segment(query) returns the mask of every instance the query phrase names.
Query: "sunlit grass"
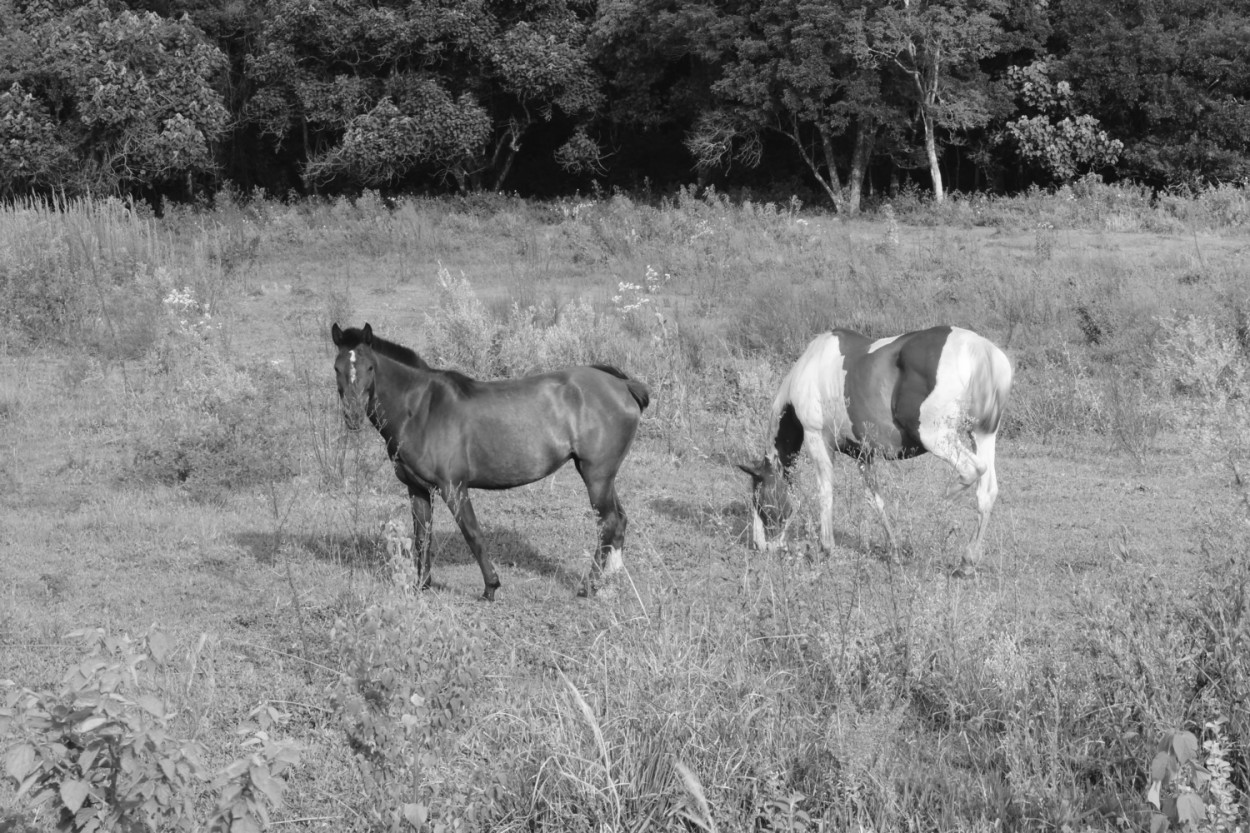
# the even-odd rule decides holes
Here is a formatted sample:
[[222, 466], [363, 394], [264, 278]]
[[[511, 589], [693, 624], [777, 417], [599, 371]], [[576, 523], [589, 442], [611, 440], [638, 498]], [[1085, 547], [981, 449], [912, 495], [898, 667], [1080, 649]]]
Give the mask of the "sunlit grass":
[[[109, 201], [0, 210], [5, 340], [0, 343], [0, 470], [6, 477], [0, 668], [20, 686], [51, 685], [76, 658], [60, 637], [81, 626], [140, 632], [156, 621], [170, 632], [185, 658], [174, 691], [186, 728], [224, 760], [236, 754], [234, 726], [261, 702], [275, 702], [295, 717], [282, 731], [306, 748], [284, 815], [315, 829], [367, 829], [393, 798], [371, 789], [325, 697], [339, 670], [329, 634], [336, 620], [380, 603], [402, 616], [437, 618], [447, 639], [462, 631], [486, 633], [467, 728], [445, 736], [404, 799], [491, 829], [1109, 829], [1146, 823], [1143, 778], [1159, 733], [1226, 716], [1234, 745], [1250, 736], [1240, 704], [1250, 692], [1244, 661], [1247, 528], [1247, 274], [1239, 236], [1246, 223], [1239, 190], [1154, 201], [1119, 188], [950, 203], [941, 209], [899, 197], [892, 215], [845, 222], [788, 205], [741, 205], [687, 191], [658, 206], [617, 198], [542, 204], [495, 196], [450, 200], [230, 201], [209, 210], [174, 207], [163, 220]], [[647, 381], [655, 397], [618, 483], [630, 521], [625, 576], [614, 599], [574, 600], [595, 536], [582, 485], [571, 469], [537, 485], [474, 499], [504, 584], [496, 606], [477, 605], [478, 571], [445, 508], [435, 510], [436, 590], [412, 605], [388, 568], [382, 522], [407, 522], [407, 504], [375, 432], [344, 433], [334, 396], [328, 330], [332, 322], [373, 327], [438, 363], [487, 377], [579, 361], [608, 361]], [[839, 460], [833, 557], [814, 552], [815, 490], [805, 463], [798, 473], [799, 510], [788, 551], [763, 556], [745, 550], [745, 488], [732, 462], [763, 450], [767, 407], [786, 368], [817, 330], [850, 325], [877, 337], [942, 322], [971, 326], [1006, 347], [1018, 370], [1000, 448], [1001, 498], [989, 533], [985, 576], [972, 583], [948, 578], [976, 519], [969, 496], [946, 500], [950, 471], [930, 458], [881, 466], [885, 494], [905, 548], [900, 565], [886, 563], [883, 533], [851, 461]], [[37, 283], [67, 289], [73, 315], [52, 316]], [[1245, 762], [1233, 757], [1233, 784], [1246, 787]], [[195, 307], [168, 302], [174, 289], [195, 299]]]

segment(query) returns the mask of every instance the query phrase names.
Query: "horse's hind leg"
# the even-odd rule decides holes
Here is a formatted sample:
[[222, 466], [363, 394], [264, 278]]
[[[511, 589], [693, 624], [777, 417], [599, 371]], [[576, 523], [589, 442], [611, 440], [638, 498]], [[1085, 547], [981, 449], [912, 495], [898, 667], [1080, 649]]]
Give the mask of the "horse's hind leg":
[[601, 576], [608, 576], [623, 569], [623, 544], [628, 521], [615, 490], [615, 469], [605, 473], [598, 467], [577, 459], [575, 463], [585, 483], [590, 502], [598, 517], [599, 542], [595, 557], [595, 567]]
[[488, 601], [494, 601], [495, 590], [502, 585], [484, 548], [480, 528], [466, 487], [454, 486], [443, 490], [445, 500], [480, 568], [485, 586], [482, 598]]
[[898, 542], [886, 511], [886, 505], [873, 464], [873, 460], [869, 457], [861, 457], [858, 461], [858, 466], [873, 504], [877, 511], [886, 532], [891, 560], [897, 558], [899, 550]]
[[998, 491], [995, 466], [995, 455], [996, 433], [978, 433], [973, 434], [976, 445], [976, 456], [984, 471], [977, 484], [978, 525], [975, 533], [968, 545], [957, 574], [968, 575], [974, 573], [983, 553], [984, 539]]
[[923, 406], [920, 433], [922, 442], [929, 451], [954, 467], [957, 473], [960, 490], [976, 485], [979, 516], [978, 528], [966, 550], [956, 575], [967, 576], [974, 573], [981, 556], [984, 535], [997, 492], [997, 485], [994, 470], [994, 434], [977, 434], [975, 438], [977, 449], [975, 454], [963, 440], [966, 436], [965, 417], [957, 403], [952, 402], [942, 409], [925, 415]]
[[432, 514], [431, 497], [429, 491], [420, 486], [409, 486], [409, 491], [413, 524], [413, 558], [418, 572], [420, 589], [426, 589], [431, 585], [432, 563], [432, 549], [431, 545], [432, 529]]

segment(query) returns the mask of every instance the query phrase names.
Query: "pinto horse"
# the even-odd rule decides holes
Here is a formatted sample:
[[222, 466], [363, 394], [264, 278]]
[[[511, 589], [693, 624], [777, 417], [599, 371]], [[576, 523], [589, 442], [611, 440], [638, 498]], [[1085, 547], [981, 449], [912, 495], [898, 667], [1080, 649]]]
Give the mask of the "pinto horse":
[[816, 464], [820, 503], [820, 545], [827, 553], [833, 548], [833, 449], [855, 459], [884, 525], [892, 554], [899, 549], [872, 466], [877, 458], [902, 459], [930, 452], [954, 466], [961, 488], [975, 487], [980, 521], [956, 574], [972, 574], [981, 558], [985, 534], [998, 490], [994, 464], [996, 435], [1014, 375], [1008, 358], [996, 345], [974, 332], [956, 327], [942, 326], [877, 340], [843, 329], [817, 335], [784, 379], [771, 409], [772, 447], [761, 462], [738, 465], [752, 477], [752, 545], [766, 550], [769, 536], [781, 531], [793, 509], [788, 494], [790, 474], [804, 442]]
[[501, 582], [483, 546], [481, 531], [469, 496], [469, 489], [507, 489], [534, 482], [551, 474], [571, 459], [584, 482], [598, 519], [599, 543], [594, 565], [605, 575], [619, 570], [627, 520], [616, 493], [615, 477], [633, 441], [642, 413], [650, 401], [648, 386], [606, 365], [575, 367], [517, 379], [480, 382], [455, 371], [433, 369], [413, 351], [375, 335], [367, 322], [363, 328], [343, 330], [335, 323], [330, 332], [338, 352], [334, 366], [346, 427], [359, 430], [366, 416], [383, 437], [398, 478], [410, 491], [415, 551], [424, 588], [430, 584], [431, 492], [444, 498], [480, 567], [485, 585], [483, 598], [491, 602]]

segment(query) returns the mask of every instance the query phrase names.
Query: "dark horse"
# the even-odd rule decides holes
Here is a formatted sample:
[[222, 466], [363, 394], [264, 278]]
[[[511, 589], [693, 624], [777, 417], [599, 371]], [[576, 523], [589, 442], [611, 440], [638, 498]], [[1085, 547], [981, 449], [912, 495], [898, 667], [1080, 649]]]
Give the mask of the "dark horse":
[[347, 428], [357, 430], [366, 416], [384, 438], [397, 476], [410, 493], [414, 528], [414, 550], [424, 587], [430, 584], [431, 492], [438, 492], [446, 502], [479, 565], [485, 584], [483, 598], [492, 602], [500, 581], [484, 547], [468, 489], [508, 489], [540, 480], [573, 459], [598, 516], [599, 542], [594, 565], [604, 575], [619, 570], [627, 520], [615, 490], [615, 477], [630, 447], [650, 394], [645, 384], [608, 365], [580, 366], [511, 380], [477, 381], [455, 371], [433, 369], [413, 351], [375, 335], [367, 322], [361, 329], [332, 326], [331, 334], [338, 351], [334, 367]]

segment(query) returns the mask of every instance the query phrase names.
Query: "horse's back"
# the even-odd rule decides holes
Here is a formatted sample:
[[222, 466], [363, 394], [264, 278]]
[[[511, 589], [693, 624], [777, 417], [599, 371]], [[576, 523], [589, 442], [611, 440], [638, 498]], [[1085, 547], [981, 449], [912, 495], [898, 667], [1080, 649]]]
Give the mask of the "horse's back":
[[642, 412], [625, 379], [591, 366], [578, 366], [511, 379], [480, 381], [458, 374], [435, 372], [426, 385], [409, 393], [409, 416], [402, 438], [402, 456], [418, 480], [431, 483], [458, 482], [472, 488], [496, 489], [510, 488], [543, 478], [573, 458], [585, 461], [616, 460], [616, 464], [632, 444]]
[[875, 340], [856, 332], [838, 328], [816, 336], [790, 371], [774, 403], [775, 416], [790, 408], [808, 432], [820, 430], [835, 446], [852, 455], [867, 451], [892, 456], [913, 456], [927, 450], [921, 436], [922, 412], [947, 399], [965, 401], [969, 419], [979, 430], [995, 431], [1011, 384], [1011, 366], [1004, 353], [989, 340], [967, 329], [948, 326], [938, 326]]

